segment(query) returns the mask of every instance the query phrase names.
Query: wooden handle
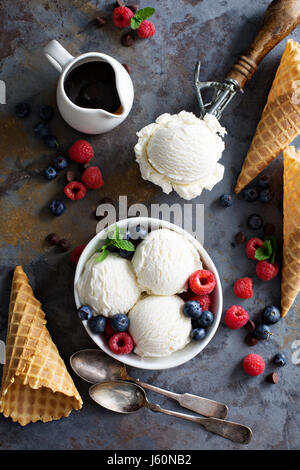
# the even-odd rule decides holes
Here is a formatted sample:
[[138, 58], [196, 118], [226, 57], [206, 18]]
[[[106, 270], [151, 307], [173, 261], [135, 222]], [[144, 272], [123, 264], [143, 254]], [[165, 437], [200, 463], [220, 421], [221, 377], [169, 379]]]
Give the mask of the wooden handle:
[[265, 13], [261, 27], [247, 52], [239, 58], [238, 62], [232, 66], [231, 70], [226, 78], [236, 80], [242, 89], [248, 80], [250, 80], [256, 71], [259, 64], [266, 55], [283, 39], [300, 23], [300, 0], [273, 0], [267, 9]]

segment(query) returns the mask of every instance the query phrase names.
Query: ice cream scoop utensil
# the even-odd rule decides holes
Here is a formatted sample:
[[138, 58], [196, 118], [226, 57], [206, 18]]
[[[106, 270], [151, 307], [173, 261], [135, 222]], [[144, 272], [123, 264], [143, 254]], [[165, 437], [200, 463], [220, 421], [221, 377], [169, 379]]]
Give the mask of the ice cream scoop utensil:
[[160, 412], [175, 417], [187, 420], [201, 425], [208, 431], [238, 443], [245, 444], [249, 443], [252, 436], [252, 432], [250, 428], [240, 424], [212, 417], [208, 418], [202, 418], [197, 416], [193, 416], [161, 408], [158, 404], [150, 403], [148, 400], [144, 389], [140, 385], [120, 380], [122, 381], [111, 381], [92, 385], [89, 390], [90, 397], [98, 404], [105, 408], [115, 412], [129, 414], [137, 411], [141, 408], [145, 407], [154, 412]]
[[226, 405], [215, 401], [187, 393], [183, 394], [177, 394], [143, 382], [136, 378], [130, 377], [127, 373], [126, 366], [99, 350], [88, 349], [79, 351], [73, 354], [70, 359], [71, 366], [78, 376], [92, 384], [114, 380], [124, 380], [134, 382], [152, 391], [176, 400], [183, 407], [208, 417], [216, 417], [222, 419], [226, 418], [228, 410]]
[[[265, 56], [282, 40], [300, 23], [300, 0], [273, 0], [267, 9], [263, 18], [261, 27], [254, 39], [247, 52], [238, 59], [237, 63], [233, 65], [222, 83], [213, 81], [205, 82], [199, 81], [200, 71], [200, 62], [196, 63], [195, 76], [195, 83], [197, 96], [200, 106], [201, 119], [207, 113], [215, 115], [219, 119], [224, 110], [238, 92], [242, 91], [245, 85], [253, 76], [256, 71], [258, 66]], [[208, 89], [214, 92], [211, 101], [204, 103], [203, 91]]]

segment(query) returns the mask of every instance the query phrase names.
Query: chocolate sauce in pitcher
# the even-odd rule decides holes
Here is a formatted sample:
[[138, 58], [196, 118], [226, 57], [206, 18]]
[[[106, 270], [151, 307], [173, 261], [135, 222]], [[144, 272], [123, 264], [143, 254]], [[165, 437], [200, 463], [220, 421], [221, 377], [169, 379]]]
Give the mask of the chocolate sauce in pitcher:
[[122, 108], [116, 86], [115, 73], [111, 65], [106, 62], [98, 61], [92, 61], [80, 65], [72, 70], [67, 77], [64, 83], [64, 89], [69, 99], [78, 106], [83, 108], [98, 109], [102, 109], [114, 114], [122, 114]]

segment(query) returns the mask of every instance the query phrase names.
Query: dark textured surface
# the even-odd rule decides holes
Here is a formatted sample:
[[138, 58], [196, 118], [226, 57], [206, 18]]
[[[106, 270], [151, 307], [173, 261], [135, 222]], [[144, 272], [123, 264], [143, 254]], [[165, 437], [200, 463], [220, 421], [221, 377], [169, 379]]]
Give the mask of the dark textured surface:
[[[74, 0], [22, 2], [3, 0], [0, 6], [2, 24], [0, 34], [0, 79], [7, 83], [7, 105], [0, 105], [0, 278], [1, 282], [0, 339], [5, 339], [10, 285], [13, 267], [17, 264], [23, 264], [37, 296], [42, 302], [47, 315], [49, 329], [65, 361], [75, 350], [94, 346], [77, 319], [73, 303], [72, 286], [74, 270], [69, 256], [47, 246], [44, 241], [46, 234], [54, 231], [71, 240], [73, 247], [86, 241], [95, 233], [96, 221], [92, 213], [104, 195], [117, 200], [119, 195], [128, 195], [130, 202], [184, 202], [175, 195], [166, 196], [156, 187], [142, 180], [134, 160], [133, 147], [136, 141], [135, 132], [164, 112], [176, 113], [183, 109], [198, 113], [193, 84], [193, 73], [196, 59], [202, 59], [202, 79], [222, 79], [235, 59], [246, 49], [259, 26], [262, 14], [269, 2], [265, 0], [240, 1], [180, 0], [141, 2], [142, 6], [153, 6], [158, 8], [154, 18], [158, 31], [152, 40], [138, 41], [133, 48], [121, 47], [120, 40], [121, 32], [110, 23], [99, 30], [93, 22], [94, 16], [111, 13], [111, 2]], [[185, 365], [174, 370], [155, 372], [131, 371], [146, 381], [179, 392], [187, 391], [213, 398], [229, 404], [229, 419], [251, 426], [254, 436], [250, 445], [243, 447], [199, 429], [193, 424], [144, 410], [130, 417], [112, 414], [94, 405], [88, 397], [88, 385], [74, 377], [84, 402], [82, 411], [72, 413], [69, 418], [48, 424], [36, 423], [23, 428], [0, 415], [0, 449], [299, 449], [299, 368], [290, 362], [279, 373], [280, 379], [277, 385], [269, 385], [264, 379], [273, 369], [271, 359], [275, 351], [284, 350], [289, 358], [292, 354], [291, 343], [299, 337], [299, 305], [297, 303], [286, 319], [274, 327], [274, 335], [268, 343], [261, 342], [251, 349], [244, 343], [245, 331], [230, 331], [221, 324], [213, 340], [199, 356]], [[136, 96], [131, 115], [121, 126], [107, 135], [88, 137], [96, 151], [96, 161], [103, 171], [105, 186], [99, 191], [90, 192], [84, 200], [76, 203], [67, 202], [67, 212], [60, 218], [51, 217], [47, 205], [53, 197], [63, 197], [64, 175], [50, 183], [44, 180], [43, 171], [55, 154], [46, 148], [33, 136], [32, 128], [38, 120], [38, 106], [43, 103], [55, 103], [56, 72], [42, 55], [42, 48], [54, 37], [74, 55], [89, 51], [98, 51], [110, 54], [131, 67]], [[277, 237], [282, 235], [282, 158], [278, 158], [267, 170], [272, 177], [275, 194], [274, 201], [266, 206], [260, 203], [249, 204], [236, 198], [231, 209], [221, 209], [216, 201], [222, 193], [232, 191], [240, 168], [255, 129], [284, 47], [282, 42], [264, 61], [249, 86], [239, 106], [221, 119], [227, 129], [226, 146], [222, 162], [226, 168], [224, 180], [210, 192], [206, 191], [194, 201], [205, 205], [205, 246], [217, 265], [223, 283], [225, 308], [237, 301], [232, 292], [233, 279], [253, 274], [255, 294], [253, 300], [241, 302], [255, 319], [265, 304], [280, 304], [280, 278], [265, 284], [255, 277], [255, 264], [247, 260], [242, 247], [232, 247], [236, 231], [244, 230], [249, 237], [253, 234], [245, 227], [248, 214], [259, 212], [266, 222], [275, 223]], [[244, 375], [240, 361], [249, 352], [261, 353], [267, 365], [264, 375], [253, 379]], [[68, 127], [57, 114], [51, 127], [59, 140], [63, 152], [80, 135]], [[23, 121], [15, 120], [13, 113], [14, 105], [21, 100], [29, 101], [32, 109], [31, 116]], [[149, 393], [151, 399], [177, 410], [171, 401]], [[290, 36], [300, 40], [299, 28]]]

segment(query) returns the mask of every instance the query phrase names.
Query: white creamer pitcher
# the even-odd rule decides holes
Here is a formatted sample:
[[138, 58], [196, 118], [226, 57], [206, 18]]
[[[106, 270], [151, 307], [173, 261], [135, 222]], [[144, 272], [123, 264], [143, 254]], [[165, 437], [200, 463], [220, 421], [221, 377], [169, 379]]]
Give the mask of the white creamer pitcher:
[[[49, 61], [60, 73], [57, 89], [57, 104], [60, 112], [64, 120], [73, 128], [81, 132], [89, 134], [101, 134], [111, 130], [123, 122], [130, 112], [133, 103], [134, 91], [132, 81], [129, 75], [123, 66], [115, 59], [105, 54], [93, 52], [83, 54], [75, 58], [56, 40], [52, 40], [47, 45], [44, 50], [45, 55]], [[79, 107], [69, 99], [65, 91], [64, 84], [70, 72], [80, 65], [89, 62], [94, 62], [97, 61], [107, 62], [113, 68], [115, 75], [115, 83], [121, 105], [119, 113], [112, 113], [102, 109], [96, 109]]]

